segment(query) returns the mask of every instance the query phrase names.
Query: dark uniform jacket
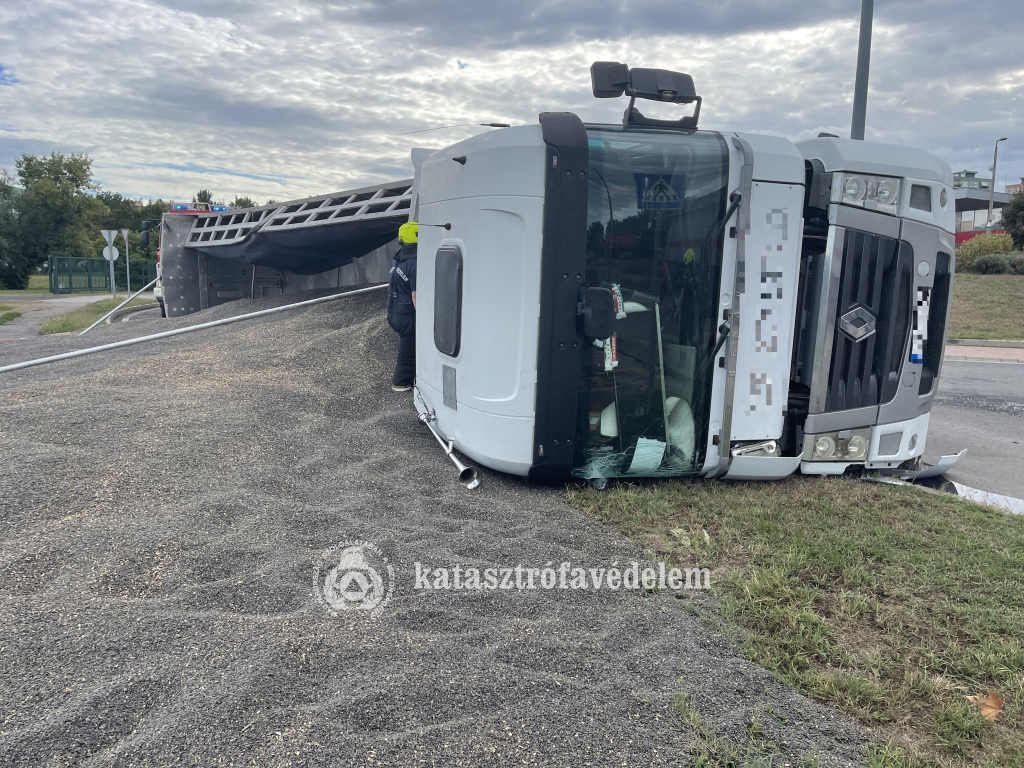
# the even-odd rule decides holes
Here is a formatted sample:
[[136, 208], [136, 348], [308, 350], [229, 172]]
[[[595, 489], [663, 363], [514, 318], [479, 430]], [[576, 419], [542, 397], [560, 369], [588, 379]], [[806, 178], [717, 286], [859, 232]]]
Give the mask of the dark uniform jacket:
[[403, 245], [392, 261], [389, 284], [387, 313], [389, 323], [394, 330], [400, 334], [408, 333], [415, 325], [415, 310], [412, 300], [412, 293], [416, 291], [417, 245]]

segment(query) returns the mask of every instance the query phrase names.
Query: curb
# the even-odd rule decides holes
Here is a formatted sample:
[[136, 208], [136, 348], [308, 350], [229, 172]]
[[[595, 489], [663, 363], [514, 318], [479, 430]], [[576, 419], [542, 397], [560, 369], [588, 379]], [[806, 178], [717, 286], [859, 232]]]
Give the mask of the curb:
[[1008, 348], [1024, 348], [1024, 341], [1020, 340], [997, 340], [975, 339], [948, 339], [945, 346], [962, 346], [985, 347]]
[[137, 311], [154, 308], [159, 306], [159, 302], [154, 302], [127, 307], [116, 312], [106, 319], [104, 323], [109, 325], [116, 319], [124, 315]]

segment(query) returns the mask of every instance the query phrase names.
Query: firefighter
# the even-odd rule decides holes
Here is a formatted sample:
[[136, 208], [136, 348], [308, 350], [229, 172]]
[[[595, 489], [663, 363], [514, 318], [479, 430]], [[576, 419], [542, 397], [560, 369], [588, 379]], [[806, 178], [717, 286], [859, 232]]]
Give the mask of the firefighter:
[[418, 223], [413, 220], [401, 225], [399, 232], [400, 249], [392, 260], [388, 293], [387, 315], [389, 324], [399, 336], [399, 347], [396, 365], [392, 381], [392, 391], [397, 392], [410, 391], [415, 379], [415, 325]]

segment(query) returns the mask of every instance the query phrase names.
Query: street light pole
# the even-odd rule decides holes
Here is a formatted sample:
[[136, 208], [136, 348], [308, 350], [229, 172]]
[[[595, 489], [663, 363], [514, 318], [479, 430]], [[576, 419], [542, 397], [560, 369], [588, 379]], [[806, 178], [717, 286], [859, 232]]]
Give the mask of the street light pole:
[[996, 168], [999, 142], [1007, 140], [1007, 137], [1001, 137], [995, 142], [994, 155], [992, 170], [992, 178], [990, 184], [990, 194], [987, 220], [986, 233], [991, 235], [992, 227], [994, 200], [994, 190], [996, 179]]
[[866, 108], [867, 100], [874, 0], [862, 0], [859, 43], [854, 96], [853, 112], [851, 132], [851, 139], [858, 140], [864, 140], [866, 117]]

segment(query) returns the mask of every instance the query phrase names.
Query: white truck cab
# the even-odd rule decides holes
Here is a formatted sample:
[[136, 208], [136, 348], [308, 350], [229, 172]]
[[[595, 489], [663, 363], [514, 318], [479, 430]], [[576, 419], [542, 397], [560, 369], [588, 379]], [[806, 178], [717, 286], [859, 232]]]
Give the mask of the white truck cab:
[[[485, 466], [538, 481], [691, 475], [740, 479], [777, 479], [793, 473], [832, 474], [855, 468], [907, 469], [924, 452], [930, 407], [940, 370], [950, 300], [954, 258], [952, 176], [947, 162], [920, 150], [827, 137], [801, 142], [754, 134], [697, 130], [700, 102], [688, 75], [600, 62], [591, 70], [596, 97], [631, 96], [622, 125], [587, 125], [572, 113], [541, 113], [539, 124], [491, 131], [430, 154], [416, 171], [414, 217], [420, 222], [416, 406], [462, 453]], [[634, 107], [637, 97], [697, 105], [693, 115], [674, 122], [647, 119]]]

